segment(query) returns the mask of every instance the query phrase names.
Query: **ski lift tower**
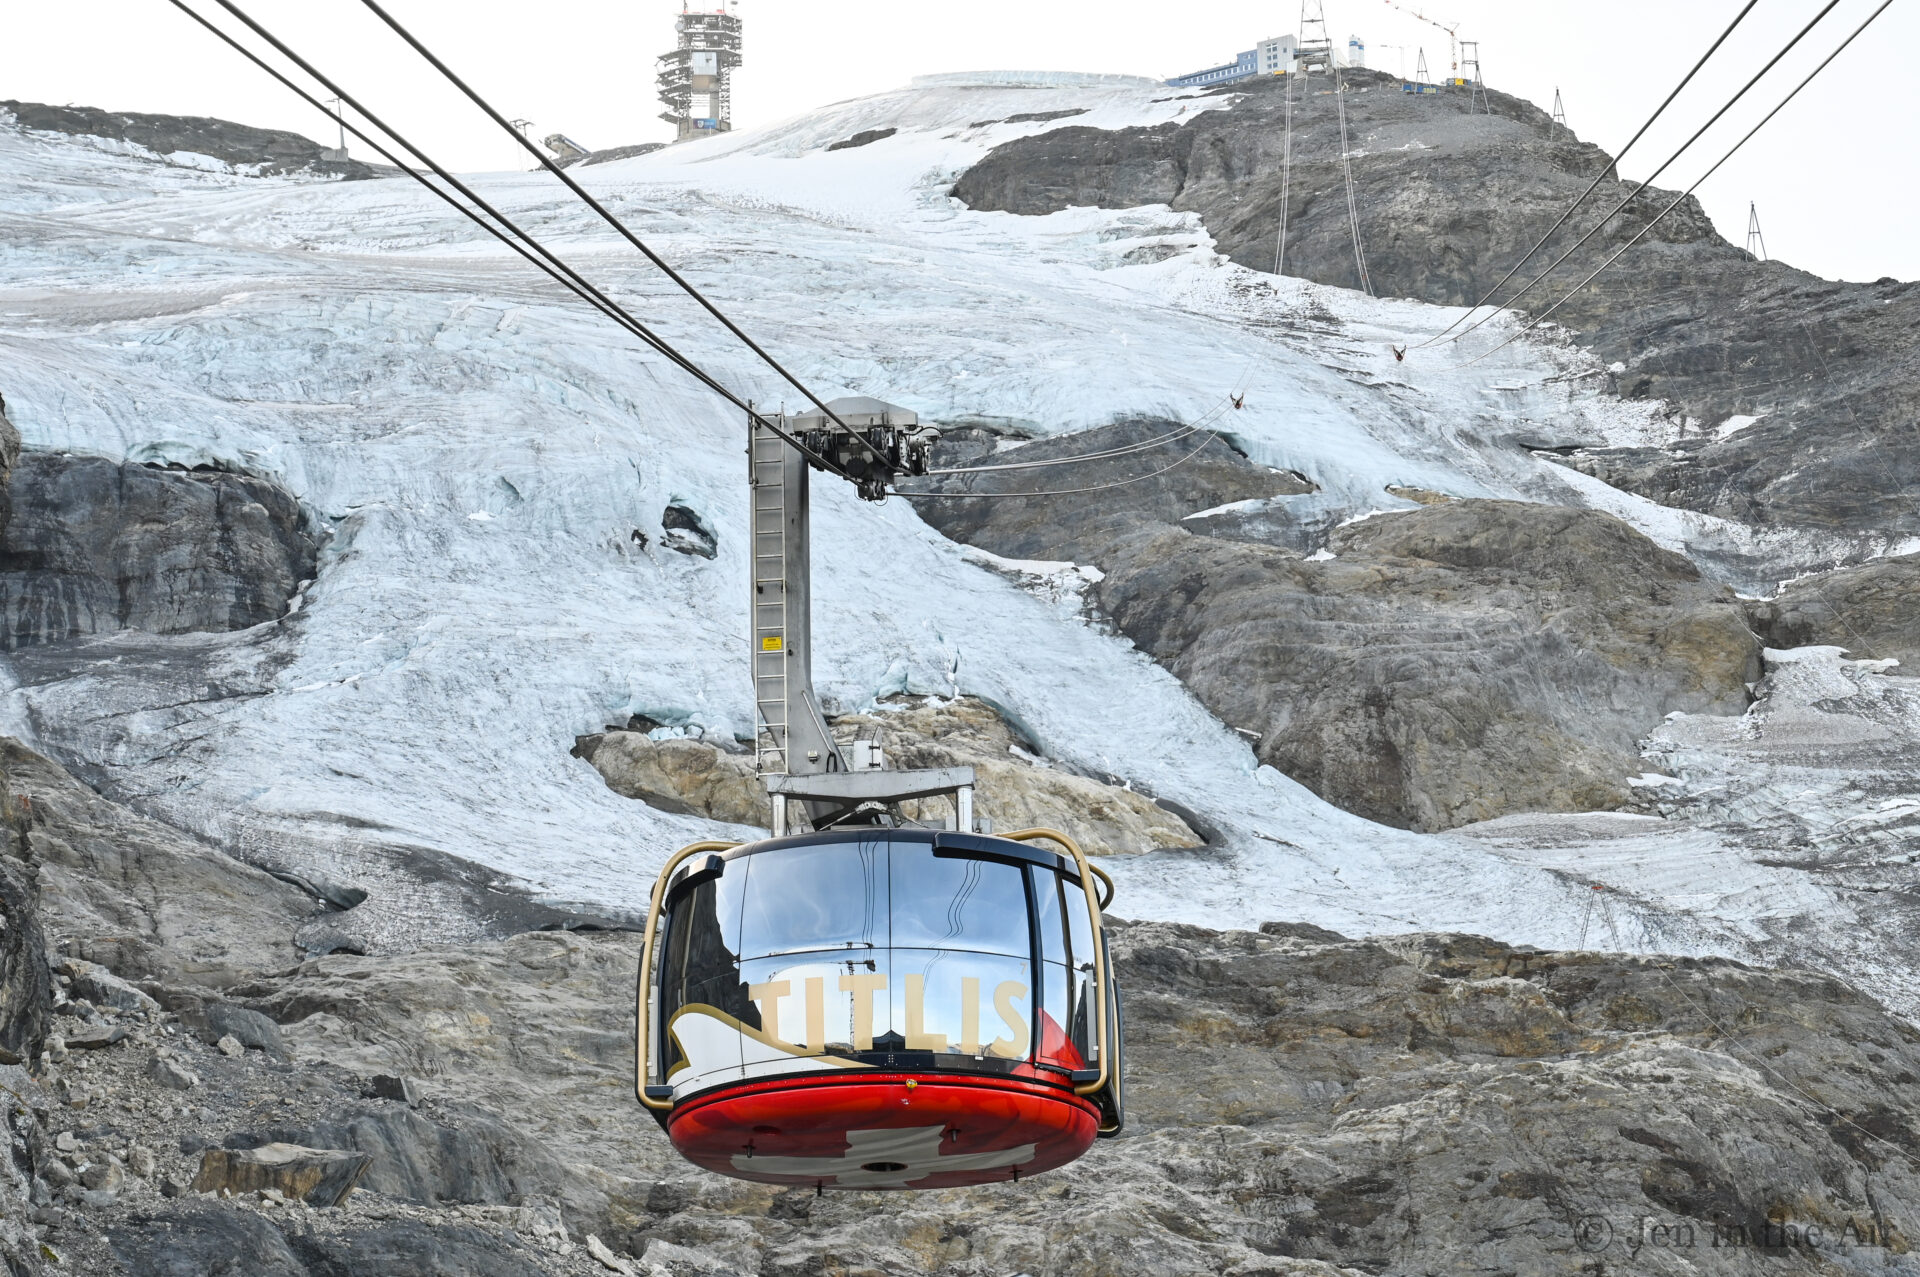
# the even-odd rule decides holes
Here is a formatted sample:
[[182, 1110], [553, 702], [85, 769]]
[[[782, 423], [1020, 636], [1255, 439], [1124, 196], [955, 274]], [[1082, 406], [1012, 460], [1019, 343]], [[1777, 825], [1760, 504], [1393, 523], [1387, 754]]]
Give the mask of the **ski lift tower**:
[[668, 109], [659, 117], [677, 128], [676, 142], [726, 132], [731, 130], [731, 75], [742, 63], [742, 21], [734, 11], [732, 0], [725, 0], [719, 9], [696, 11], [684, 7], [676, 22], [677, 48], [659, 58], [657, 78], [660, 100]]
[[750, 422], [749, 461], [751, 537], [751, 646], [758, 768], [773, 804], [773, 836], [898, 819], [902, 803], [945, 797], [952, 805], [951, 829], [974, 833], [972, 767], [888, 771], [878, 747], [863, 744], [844, 754], [833, 739], [812, 685], [811, 570], [809, 471], [816, 464], [783, 437], [783, 432], [854, 480], [863, 499], [880, 500], [896, 477], [924, 474], [939, 431], [921, 424], [913, 411], [872, 398], [854, 397], [831, 401], [830, 410]]
[[1302, 0], [1295, 65], [1300, 73], [1307, 74], [1317, 70], [1329, 74], [1334, 68], [1333, 44], [1328, 29], [1324, 12], [1324, 0]]

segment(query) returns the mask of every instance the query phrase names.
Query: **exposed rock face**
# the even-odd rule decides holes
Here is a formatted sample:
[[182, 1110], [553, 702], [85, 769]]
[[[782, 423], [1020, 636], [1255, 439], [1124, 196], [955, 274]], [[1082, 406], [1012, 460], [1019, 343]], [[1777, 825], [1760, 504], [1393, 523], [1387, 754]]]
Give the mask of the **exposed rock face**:
[[323, 159], [323, 146], [302, 135], [209, 118], [113, 112], [87, 107], [59, 107], [43, 104], [0, 100], [0, 108], [12, 113], [18, 125], [31, 130], [99, 137], [134, 143], [165, 157], [181, 152], [207, 156], [266, 175], [301, 173], [337, 177], [352, 180], [379, 176], [376, 168], [357, 161], [340, 162]]
[[[845, 748], [857, 740], [877, 740], [885, 747], [888, 767], [896, 769], [971, 766], [976, 769], [975, 810], [1001, 832], [1036, 826], [1065, 829], [1092, 855], [1136, 854], [1164, 848], [1197, 846], [1202, 842], [1178, 816], [1121, 785], [1072, 773], [1043, 760], [1031, 742], [1020, 742], [999, 711], [974, 697], [949, 701], [892, 697], [873, 714], [842, 715], [831, 724], [836, 742]], [[765, 828], [772, 822], [770, 802], [752, 755], [725, 752], [701, 740], [670, 738], [656, 741], [640, 731], [613, 731], [581, 738], [573, 753], [590, 761], [614, 791], [663, 809]], [[910, 819], [944, 819], [951, 813], [944, 800], [907, 805]]]
[[95, 458], [29, 453], [23, 457], [12, 479], [13, 515], [0, 556], [0, 609], [8, 649], [128, 629], [160, 634], [243, 629], [282, 616], [295, 591], [315, 574], [317, 544], [297, 500], [267, 480], [227, 473], [171, 471]]
[[[1190, 515], [1231, 503], [1314, 492], [1316, 486], [1302, 475], [1255, 464], [1220, 438], [1188, 433], [1181, 422], [1141, 419], [996, 449], [994, 437], [972, 428], [947, 432], [937, 456], [938, 467], [1024, 465], [1154, 444], [1140, 451], [1090, 462], [938, 478], [903, 486], [936, 493], [1046, 493], [1150, 476], [1100, 493], [1096, 501], [1082, 494], [1017, 496], [1011, 499], [917, 498], [913, 504], [922, 517], [947, 536], [1014, 559], [1097, 561], [1103, 547], [1146, 522], [1176, 523]], [[1164, 474], [1153, 473], [1184, 458], [1190, 458]]]
[[1112, 548], [1096, 595], [1121, 630], [1176, 674], [1228, 724], [1260, 733], [1259, 756], [1344, 808], [1386, 823], [1437, 830], [1524, 810], [1587, 810], [1616, 806], [1627, 799], [1626, 779], [1642, 770], [1635, 743], [1673, 710], [1736, 715], [1746, 706], [1745, 684], [1758, 675], [1758, 647], [1731, 592], [1702, 580], [1694, 567], [1606, 514], [1477, 499], [1368, 520], [1335, 533], [1331, 561], [1313, 563], [1285, 550], [1215, 540], [1164, 527], [1143, 530]]
[[[633, 983], [640, 939], [632, 934], [535, 933], [374, 959], [339, 955], [263, 973], [229, 991], [282, 1024], [294, 1062], [225, 1055], [152, 1012], [63, 1007], [57, 1022], [77, 1038], [87, 1015], [116, 1021], [120, 1039], [33, 1080], [9, 1076], [31, 1098], [21, 1130], [37, 1210], [7, 1209], [0, 1226], [59, 1254], [68, 1271], [113, 1274], [242, 1271], [289, 1277], [379, 1277], [398, 1272], [510, 1277], [604, 1271], [609, 1258], [643, 1272], [783, 1275], [862, 1272], [953, 1277], [1005, 1272], [1333, 1277], [1353, 1273], [1642, 1271], [1648, 1256], [1746, 1277], [1802, 1262], [1904, 1262], [1920, 1192], [1910, 1159], [1920, 1156], [1920, 1032], [1832, 978], [1732, 964], [1519, 949], [1464, 935], [1351, 941], [1309, 925], [1270, 924], [1259, 934], [1108, 922], [1126, 1006], [1130, 1131], [1067, 1168], [1020, 1183], [925, 1194], [813, 1193], [719, 1179], [686, 1166], [631, 1096]], [[195, 1171], [277, 1161], [362, 1167], [357, 1189], [334, 1210], [289, 1209], [283, 1188], [216, 1199], [189, 1188]], [[187, 1109], [144, 1076], [160, 1043], [204, 1079]], [[358, 1099], [369, 1078], [429, 1078], [413, 1102]], [[232, 896], [210, 892], [208, 913], [233, 910]]]
[[[1920, 353], [1911, 336], [1920, 315], [1920, 284], [1833, 284], [1776, 262], [1760, 263], [1719, 237], [1697, 203], [1689, 198], [1617, 265], [1553, 315], [1608, 360], [1627, 364], [1618, 384], [1629, 396], [1671, 399], [1704, 427], [1670, 450], [1598, 452], [1571, 460], [1578, 468], [1658, 501], [1744, 520], [1857, 529], [1920, 530], [1920, 513], [1906, 497], [1920, 481]], [[1494, 91], [1491, 116], [1468, 116], [1466, 94], [1404, 95], [1387, 75], [1354, 71], [1347, 101], [1363, 241], [1376, 291], [1445, 304], [1473, 304], [1489, 291], [1611, 161], [1601, 150], [1578, 142], [1532, 105]], [[1252, 270], [1273, 270], [1282, 180], [1284, 83], [1257, 81], [1232, 86], [1232, 108], [1198, 113], [1185, 124], [1109, 131], [1073, 126], [1007, 143], [961, 177], [953, 192], [972, 207], [1039, 215], [1077, 204], [1114, 208], [1164, 202], [1199, 215], [1223, 252]], [[1308, 91], [1297, 98], [1286, 270], [1323, 283], [1356, 286], [1333, 97]], [[1625, 245], [1675, 195], [1650, 189], [1521, 304], [1539, 312]], [[1630, 193], [1633, 187], [1603, 180], [1587, 211], [1556, 237], [1519, 281], [1531, 279]], [[1763, 420], [1722, 438], [1715, 428], [1736, 414]]]
[[751, 756], [725, 752], [706, 742], [692, 739], [652, 740], [646, 732], [610, 731], [603, 735], [583, 737], [573, 752], [591, 763], [615, 792], [670, 812], [703, 815], [720, 821], [764, 827], [771, 825], [770, 803]]
[[[978, 698], [902, 698], [890, 698], [869, 714], [843, 716], [832, 724], [836, 739], [844, 746], [857, 739], [878, 740], [885, 748], [888, 766], [901, 769], [972, 766], [976, 773], [975, 810], [1001, 832], [1044, 826], [1069, 832], [1090, 855], [1126, 855], [1201, 845], [1202, 841], [1180, 817], [1131, 789], [1067, 771], [1040, 758], [1032, 742], [1018, 740], [1002, 715]], [[928, 802], [927, 818], [948, 814], [945, 802]]]
[[286, 1198], [324, 1207], [336, 1206], [352, 1192], [372, 1161], [370, 1155], [335, 1149], [315, 1149], [277, 1141], [246, 1150], [209, 1149], [203, 1156], [200, 1170], [191, 1187], [200, 1193], [277, 1191]]
[[4, 397], [0, 395], [0, 539], [4, 538], [11, 518], [12, 504], [11, 482], [20, 457], [22, 441], [18, 430], [6, 414]]
[[74, 957], [101, 963], [124, 978], [217, 987], [243, 972], [285, 966], [298, 960], [293, 931], [314, 909], [304, 893], [176, 831], [105, 800], [46, 759], [10, 739], [0, 738], [0, 767], [16, 804], [23, 800], [32, 817], [7, 835], [21, 872], [34, 880], [46, 914], [59, 920], [50, 939]]
[[1906, 674], [1920, 674], [1920, 554], [1878, 561], [1790, 583], [1775, 599], [1749, 606], [1755, 628], [1771, 647], [1783, 649], [1820, 645], [1844, 648], [1857, 658], [1899, 660]]

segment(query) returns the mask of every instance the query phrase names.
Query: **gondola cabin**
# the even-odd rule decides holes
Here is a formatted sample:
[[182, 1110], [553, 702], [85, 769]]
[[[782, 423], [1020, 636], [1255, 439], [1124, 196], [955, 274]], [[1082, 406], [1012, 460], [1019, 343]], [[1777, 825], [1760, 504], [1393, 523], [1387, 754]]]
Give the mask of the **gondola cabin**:
[[[683, 1156], [712, 1172], [765, 1183], [848, 1189], [931, 1189], [1015, 1180], [1069, 1163], [1122, 1125], [1120, 1006], [1100, 922], [1099, 874], [1066, 836], [1037, 830], [1006, 837], [929, 830], [861, 828], [738, 844], [695, 844], [669, 861], [655, 890], [641, 969], [637, 1090]], [[1071, 855], [1036, 844], [1041, 837], [1061, 842]]]

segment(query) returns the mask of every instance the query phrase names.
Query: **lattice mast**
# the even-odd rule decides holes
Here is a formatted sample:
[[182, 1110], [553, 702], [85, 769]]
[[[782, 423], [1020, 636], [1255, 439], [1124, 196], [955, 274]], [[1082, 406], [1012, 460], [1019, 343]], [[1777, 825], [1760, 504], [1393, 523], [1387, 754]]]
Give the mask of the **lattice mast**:
[[677, 19], [678, 47], [658, 59], [657, 81], [660, 101], [668, 108], [659, 117], [677, 127], [676, 142], [731, 130], [731, 77], [743, 61], [742, 23], [731, 0], [727, 0], [720, 9], [696, 11], [685, 7]]
[[1757, 204], [1750, 201], [1750, 212], [1747, 239], [1747, 251], [1759, 261], [1768, 261], [1768, 255], [1757, 211]]

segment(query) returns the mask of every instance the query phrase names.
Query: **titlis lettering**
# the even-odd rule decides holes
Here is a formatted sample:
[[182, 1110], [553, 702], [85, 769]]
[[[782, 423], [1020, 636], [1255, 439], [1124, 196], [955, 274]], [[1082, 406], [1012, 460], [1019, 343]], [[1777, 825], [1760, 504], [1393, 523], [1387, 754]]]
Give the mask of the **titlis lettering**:
[[[993, 1009], [1010, 1033], [981, 1044], [981, 981], [976, 977], [961, 978], [960, 1041], [952, 1048], [970, 1056], [989, 1055], [1011, 1059], [1025, 1058], [1030, 1048], [1029, 1025], [1016, 1004], [1028, 995], [1028, 987], [1018, 981], [1003, 981], [993, 989]], [[852, 1015], [851, 1047], [857, 1051], [873, 1051], [874, 995], [889, 988], [886, 974], [854, 972], [838, 976], [839, 992], [850, 995]], [[920, 974], [906, 976], [904, 1045], [907, 1050], [941, 1052], [950, 1050], [947, 1034], [926, 1031], [925, 978]], [[803, 980], [804, 1042], [790, 1045], [803, 1054], [823, 1054], [826, 1041], [826, 994], [824, 977], [814, 976]], [[793, 995], [793, 980], [784, 979], [749, 985], [748, 995], [759, 1007], [763, 1032], [778, 1041], [781, 1003]]]

